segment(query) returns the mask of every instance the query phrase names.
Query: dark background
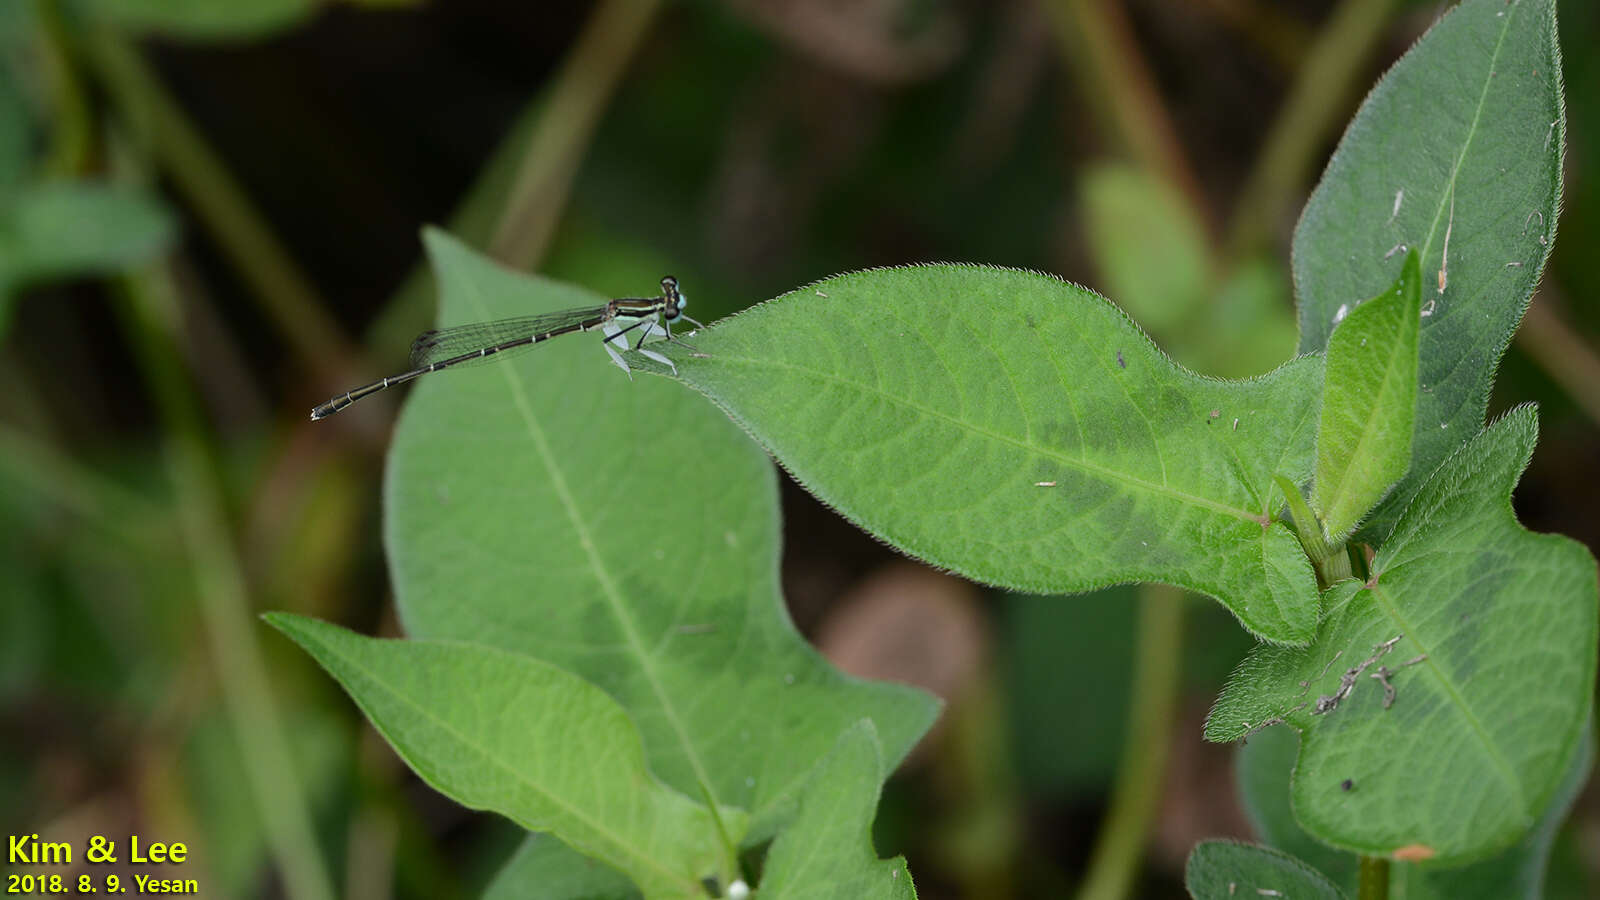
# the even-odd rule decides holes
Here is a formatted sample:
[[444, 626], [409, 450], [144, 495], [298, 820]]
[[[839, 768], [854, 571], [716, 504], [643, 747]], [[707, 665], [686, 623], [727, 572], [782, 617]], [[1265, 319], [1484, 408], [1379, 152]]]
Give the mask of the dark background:
[[[546, 248], [514, 261], [615, 295], [652, 289], [654, 272], [676, 273], [705, 321], [838, 271], [915, 261], [966, 260], [1042, 269], [1108, 292], [1086, 239], [1080, 173], [1107, 160], [1145, 163], [1095, 96], [1171, 125], [1172, 175], [1200, 217], [1220, 269], [1265, 256], [1283, 267], [1296, 214], [1361, 95], [1442, 10], [1439, 3], [1391, 3], [1378, 38], [1351, 48], [1353, 73], [1293, 197], [1247, 211], [1265, 225], [1251, 240], [1232, 240], [1246, 186], [1300, 64], [1342, 4], [1232, 0], [1107, 4], [1121, 40], [1111, 55], [1150, 77], [1151, 93], [1126, 95], [1122, 68], [1086, 66], [1048, 3], [909, 0], [864, 4], [735, 0], [664, 5], [633, 52], [600, 58], [618, 74], [591, 139], [575, 141], [575, 170], [530, 210], [554, 228]], [[379, 539], [378, 485], [392, 406], [335, 429], [309, 425], [304, 410], [369, 375], [395, 370], [432, 311], [426, 285], [401, 293], [419, 262], [421, 225], [448, 225], [483, 178], [490, 213], [516, 192], [488, 163], [555, 85], [594, 11], [588, 4], [443, 0], [415, 5], [330, 4], [280, 26], [216, 37], [121, 26], [310, 285], [309, 298], [350, 354], [321, 355], [266, 305], [186, 186], [185, 164], [150, 151], [149, 172], [181, 221], [174, 265], [186, 327], [182, 354], [221, 474], [222, 502], [253, 606], [314, 613], [369, 633], [395, 633]], [[181, 830], [203, 836], [217, 896], [278, 893], [212, 673], [212, 661], [166, 501], [161, 407], [106, 281], [80, 280], [33, 287], [18, 298], [0, 352], [0, 423], [79, 473], [7, 466], [1, 488], [0, 820], [10, 829]], [[1051, 600], [995, 594], [906, 562], [786, 482], [784, 586], [796, 624], [846, 667], [931, 685], [952, 702], [942, 725], [890, 784], [878, 822], [879, 855], [907, 854], [922, 897], [1065, 895], [1083, 877], [1123, 739], [1135, 611], [1129, 590]], [[1565, 214], [1536, 308], [1541, 317], [1507, 353], [1490, 414], [1531, 399], [1541, 405], [1541, 444], [1514, 500], [1524, 524], [1600, 546], [1595, 344], [1600, 153], [1600, 15], [1588, 0], [1560, 3], [1569, 126]], [[280, 640], [257, 629], [309, 778], [322, 845], [341, 884], [391, 885], [395, 897], [472, 896], [516, 845], [518, 830], [434, 796], [399, 764], [338, 692]], [[1182, 860], [1196, 839], [1250, 833], [1233, 796], [1230, 749], [1202, 743], [1199, 721], [1249, 640], [1215, 603], [1189, 603], [1183, 690], [1161, 809], [1133, 896], [1181, 896]], [[1550, 896], [1600, 893], [1600, 795], [1591, 785], [1558, 842]], [[108, 148], [126, 134], [125, 106], [84, 49], [85, 88]], [[37, 482], [109, 481], [112, 525], [84, 513]], [[68, 47], [93, 28], [91, 11], [64, 5]], [[87, 174], [115, 170], [117, 150], [96, 151]], [[483, 247], [493, 228], [462, 229]]]

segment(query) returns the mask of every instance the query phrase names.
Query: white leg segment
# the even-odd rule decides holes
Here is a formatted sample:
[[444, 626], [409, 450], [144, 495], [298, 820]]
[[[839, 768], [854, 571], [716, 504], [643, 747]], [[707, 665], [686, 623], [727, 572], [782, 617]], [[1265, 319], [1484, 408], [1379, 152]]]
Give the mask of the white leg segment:
[[677, 375], [675, 365], [670, 359], [663, 355], [650, 350], [640, 348], [637, 352], [646, 357], [665, 365], [671, 369], [674, 375]]
[[602, 346], [615, 364], [631, 377], [631, 369], [621, 355], [614, 346], [615, 343], [623, 343], [626, 347], [626, 336], [620, 336], [620, 328], [613, 322], [608, 321], [603, 323], [601, 327], [605, 335]]

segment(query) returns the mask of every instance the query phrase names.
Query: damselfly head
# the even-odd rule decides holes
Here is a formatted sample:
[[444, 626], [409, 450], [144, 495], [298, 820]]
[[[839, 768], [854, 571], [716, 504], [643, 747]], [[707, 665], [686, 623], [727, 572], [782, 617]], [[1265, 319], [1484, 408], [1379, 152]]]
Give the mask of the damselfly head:
[[688, 299], [680, 292], [678, 282], [675, 277], [669, 275], [662, 278], [661, 283], [662, 296], [666, 302], [664, 310], [665, 318], [669, 321], [676, 319], [682, 307], [686, 306]]

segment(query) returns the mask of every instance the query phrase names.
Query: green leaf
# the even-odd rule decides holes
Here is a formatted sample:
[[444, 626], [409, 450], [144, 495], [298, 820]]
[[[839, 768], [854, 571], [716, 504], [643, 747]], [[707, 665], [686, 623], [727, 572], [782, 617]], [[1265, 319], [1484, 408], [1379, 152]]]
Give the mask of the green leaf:
[[1228, 841], [1205, 841], [1197, 845], [1190, 853], [1185, 872], [1185, 886], [1194, 900], [1240, 900], [1244, 898], [1285, 897], [1300, 900], [1341, 900], [1345, 896], [1320, 873], [1291, 856], [1269, 848]]
[[1173, 364], [1115, 307], [1094, 293], [1038, 273], [963, 265], [930, 265], [843, 274], [765, 303], [693, 338], [699, 354], [668, 348], [683, 379], [728, 411], [814, 494], [899, 549], [983, 582], [1040, 593], [1076, 592], [1125, 581], [1159, 581], [1190, 588], [1220, 599], [1251, 631], [1273, 642], [1304, 643], [1313, 635], [1317, 600], [1309, 564], [1289, 528], [1271, 517], [1279, 507], [1272, 473], [1309, 478], [1320, 360], [1300, 358], [1259, 379], [1227, 382], [1204, 378]]
[[1396, 895], [1411, 900], [1542, 900], [1545, 896], [1545, 876], [1557, 834], [1588, 778], [1594, 758], [1594, 742], [1592, 724], [1585, 727], [1579, 753], [1567, 768], [1553, 800], [1533, 830], [1510, 849], [1488, 860], [1467, 866], [1449, 869], [1427, 864], [1398, 867], [1393, 871], [1392, 882]]
[[[938, 713], [935, 699], [908, 687], [862, 681], [839, 674], [797, 635], [783, 606], [778, 584], [779, 525], [775, 475], [769, 460], [722, 415], [682, 386], [659, 378], [626, 377], [610, 363], [595, 334], [542, 342], [527, 356], [430, 376], [419, 382], [398, 423], [385, 480], [385, 534], [400, 613], [411, 636], [483, 642], [552, 662], [601, 687], [632, 715], [643, 735], [651, 771], [688, 796], [752, 813], [751, 841], [770, 836], [789, 815], [810, 770], [831, 749], [835, 737], [862, 717], [874, 719], [891, 761], [901, 760]], [[441, 288], [441, 324], [479, 322], [605, 302], [587, 291], [506, 271], [439, 231], [425, 236]]]
[[818, 768], [804, 796], [796, 822], [774, 841], [765, 865], [759, 896], [764, 900], [791, 898], [838, 898], [844, 900], [917, 897], [903, 857], [880, 861], [872, 849], [871, 826], [885, 774], [875, 729], [870, 720], [864, 720], [841, 736], [834, 751]]
[[[459, 642], [374, 640], [313, 619], [276, 612], [267, 620], [301, 645], [341, 684], [409, 766], [433, 787], [470, 808], [498, 811], [529, 830], [551, 831], [574, 848], [626, 873], [647, 897], [704, 898], [703, 877], [719, 875], [718, 825], [708, 810], [654, 780], [647, 768], [639, 734], [625, 711], [598, 688], [549, 664], [490, 647]], [[723, 821], [736, 828], [744, 823], [736, 811], [724, 809]]]
[[483, 896], [483, 900], [624, 900], [640, 896], [631, 882], [616, 870], [583, 856], [550, 836], [534, 834], [528, 837], [512, 859], [497, 874]]
[[1089, 247], [1107, 292], [1144, 328], [1167, 341], [1195, 312], [1204, 299], [1209, 280], [1209, 252], [1202, 224], [1192, 218], [1181, 196], [1166, 183], [1147, 175], [1143, 170], [1127, 165], [1093, 165], [1081, 175], [1085, 229]]
[[1469, 0], [1447, 13], [1380, 81], [1357, 112], [1305, 210], [1294, 238], [1294, 274], [1300, 301], [1301, 351], [1312, 352], [1326, 347], [1339, 311], [1396, 279], [1403, 262], [1393, 248], [1401, 244], [1419, 250], [1424, 287], [1418, 400], [1410, 471], [1362, 528], [1367, 541], [1378, 544], [1433, 468], [1480, 429], [1495, 369], [1541, 275], [1553, 239], [1561, 192], [1561, 163], [1565, 134], [1554, 5], [1550, 0]]
[[[1396, 895], [1412, 900], [1534, 900], [1544, 897], [1544, 876], [1558, 829], [1570, 810], [1592, 767], [1594, 742], [1591, 727], [1586, 727], [1580, 752], [1564, 776], [1555, 798], [1534, 830], [1507, 851], [1479, 863], [1448, 869], [1428, 864], [1396, 865], [1390, 872]], [[1290, 808], [1291, 779], [1299, 740], [1291, 729], [1272, 728], [1253, 736], [1238, 752], [1237, 768], [1241, 799], [1252, 825], [1266, 844], [1306, 862], [1353, 894], [1357, 875], [1356, 856], [1332, 849], [1309, 836], [1293, 818]]]
[[1350, 311], [1328, 341], [1320, 425], [1317, 440], [1317, 465], [1312, 498], [1330, 542], [1341, 543], [1370, 508], [1404, 475], [1411, 461], [1412, 434], [1416, 409], [1420, 296], [1420, 271], [1416, 252], [1408, 253], [1400, 280], [1390, 289]]
[[1291, 811], [1291, 779], [1300, 742], [1298, 735], [1291, 728], [1269, 728], [1251, 736], [1237, 751], [1235, 759], [1236, 780], [1241, 804], [1254, 831], [1264, 844], [1289, 855], [1309, 865], [1351, 894], [1357, 890], [1358, 857], [1318, 841], [1300, 827]]
[[24, 284], [51, 279], [107, 274], [142, 262], [163, 251], [175, 237], [176, 229], [173, 217], [161, 200], [142, 190], [117, 185], [80, 181], [52, 181], [26, 185], [18, 190], [9, 204], [0, 208], [0, 296]]
[[[1284, 720], [1304, 735], [1292, 793], [1296, 817], [1310, 833], [1327, 843], [1366, 854], [1467, 863], [1519, 841], [1543, 814], [1576, 751], [1590, 706], [1595, 677], [1597, 592], [1594, 560], [1583, 546], [1561, 536], [1532, 534], [1518, 526], [1507, 499], [1537, 440], [1534, 409], [1518, 407], [1455, 454], [1427, 480], [1373, 561], [1370, 583], [1344, 582], [1326, 591], [1317, 641], [1308, 649], [1258, 648], [1241, 665], [1210, 715], [1205, 734], [1212, 740], [1234, 740], [1270, 722]], [[1395, 690], [1387, 703], [1383, 679]]]

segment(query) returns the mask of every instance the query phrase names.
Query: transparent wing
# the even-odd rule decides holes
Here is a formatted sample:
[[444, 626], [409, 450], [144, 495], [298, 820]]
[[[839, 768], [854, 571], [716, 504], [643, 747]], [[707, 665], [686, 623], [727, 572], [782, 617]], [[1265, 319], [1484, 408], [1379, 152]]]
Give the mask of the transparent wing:
[[537, 335], [564, 330], [604, 315], [604, 306], [572, 309], [532, 316], [469, 324], [423, 332], [413, 342], [410, 353], [412, 368], [421, 368], [488, 347]]

